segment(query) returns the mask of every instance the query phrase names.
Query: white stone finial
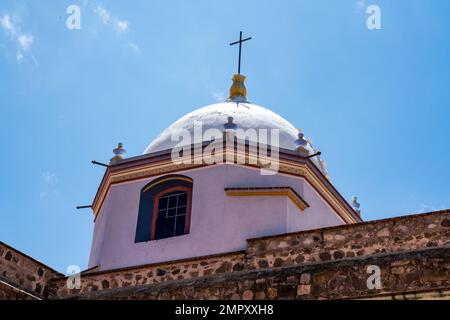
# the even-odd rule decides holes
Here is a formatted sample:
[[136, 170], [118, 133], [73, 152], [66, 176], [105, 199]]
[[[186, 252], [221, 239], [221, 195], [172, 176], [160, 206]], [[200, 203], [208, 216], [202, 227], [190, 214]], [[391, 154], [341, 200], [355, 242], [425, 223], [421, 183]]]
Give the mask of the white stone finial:
[[227, 130], [236, 130], [237, 126], [234, 122], [233, 124], [233, 116], [232, 118], [231, 116], [227, 118], [227, 122], [224, 125], [224, 129]]
[[124, 155], [126, 152], [126, 151], [123, 147], [123, 143], [121, 143], [119, 142], [117, 147], [114, 150], [113, 148], [114, 157], [110, 159], [110, 164], [115, 164], [116, 162], [121, 160], [124, 159]]
[[361, 213], [360, 207], [360, 203], [358, 203], [358, 199], [357, 196], [352, 196], [352, 206], [355, 211], [359, 214]]
[[234, 141], [235, 133], [237, 126], [234, 122], [233, 124], [233, 117], [229, 116], [227, 119], [227, 121], [224, 125], [225, 133], [224, 132], [226, 141], [230, 142]]
[[306, 147], [308, 143], [307, 140], [304, 139], [304, 133], [300, 130], [299, 129], [298, 138], [298, 139], [294, 141], [296, 151], [303, 154], [304, 155], [308, 155], [309, 153], [309, 152]]

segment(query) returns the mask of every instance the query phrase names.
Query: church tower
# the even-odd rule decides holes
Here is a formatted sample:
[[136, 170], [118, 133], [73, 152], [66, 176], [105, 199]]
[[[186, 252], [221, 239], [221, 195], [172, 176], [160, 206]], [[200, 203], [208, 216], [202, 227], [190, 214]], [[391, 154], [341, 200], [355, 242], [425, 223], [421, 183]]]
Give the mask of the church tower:
[[[89, 267], [105, 270], [246, 250], [247, 239], [360, 222], [360, 215], [333, 187], [320, 154], [291, 123], [268, 109], [249, 102], [244, 82], [246, 77], [240, 74], [240, 57], [238, 73], [234, 75], [229, 97], [226, 101], [202, 107], [182, 117], [160, 133], [158, 137], [151, 142], [142, 155], [124, 159], [124, 151], [122, 143], [114, 150], [115, 155], [108, 166], [92, 205], [95, 224]], [[251, 38], [242, 39], [242, 33], [238, 45]]]

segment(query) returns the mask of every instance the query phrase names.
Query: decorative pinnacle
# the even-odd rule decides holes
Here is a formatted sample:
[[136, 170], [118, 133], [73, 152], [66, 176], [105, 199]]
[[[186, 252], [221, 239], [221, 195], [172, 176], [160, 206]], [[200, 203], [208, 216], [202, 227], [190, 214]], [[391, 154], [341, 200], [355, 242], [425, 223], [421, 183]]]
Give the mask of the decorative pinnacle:
[[227, 119], [227, 121], [224, 125], [225, 133], [224, 131], [224, 136], [226, 139], [226, 141], [234, 141], [235, 131], [237, 127], [238, 126], [234, 123], [233, 122], [233, 117], [229, 116]]
[[304, 134], [299, 129], [298, 138], [298, 139], [294, 141], [295, 147], [295, 151], [296, 151], [305, 155], [309, 155], [309, 152], [307, 148], [306, 147], [308, 143], [307, 140], [304, 139]]
[[246, 77], [240, 74], [235, 74], [233, 77], [233, 83], [230, 89], [230, 95], [228, 99], [228, 101], [239, 102], [247, 102], [246, 96], [247, 92], [245, 87], [244, 82], [246, 79]]
[[233, 124], [233, 117], [228, 117], [227, 119], [227, 123], [224, 124], [224, 129], [227, 130], [236, 130], [237, 126], [234, 122]]
[[110, 159], [110, 164], [114, 164], [123, 159], [124, 159], [124, 155], [126, 152], [126, 151], [123, 147], [123, 143], [118, 143], [118, 145], [114, 150], [113, 148], [114, 157]]
[[352, 196], [352, 204], [351, 204], [354, 210], [359, 214], [361, 214], [360, 205], [360, 203], [358, 203], [357, 198], [358, 200], [357, 196]]

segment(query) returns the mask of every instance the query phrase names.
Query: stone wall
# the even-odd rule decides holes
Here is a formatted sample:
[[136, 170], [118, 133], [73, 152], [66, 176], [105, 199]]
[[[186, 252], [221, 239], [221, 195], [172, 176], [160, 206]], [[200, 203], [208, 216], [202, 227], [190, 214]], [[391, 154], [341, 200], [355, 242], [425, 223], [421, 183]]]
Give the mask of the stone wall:
[[443, 211], [434, 213], [406, 216], [357, 224], [320, 229], [311, 231], [291, 233], [290, 234], [252, 239], [248, 240], [247, 259], [247, 268], [255, 269], [286, 266], [307, 263], [324, 261], [339, 260], [356, 257], [367, 256], [376, 254], [397, 252], [427, 248], [446, 246], [450, 244], [450, 211]]
[[[352, 225], [348, 225], [248, 240], [248, 251], [116, 270], [82, 274], [81, 290], [67, 290], [65, 279], [52, 280], [52, 298], [98, 298], [175, 299], [276, 299], [285, 298], [324, 299], [378, 297], [395, 297], [399, 294], [421, 294], [425, 296], [438, 296], [450, 288], [450, 253], [450, 211], [400, 217]], [[383, 289], [374, 291], [367, 290], [367, 265], [378, 265], [382, 273]]]
[[49, 294], [48, 282], [51, 279], [64, 276], [54, 270], [17, 250], [1, 242], [0, 243], [0, 297], [19, 298], [27, 297], [31, 298], [35, 297], [40, 298]]
[[[450, 288], [450, 248], [434, 248], [409, 252], [382, 254], [371, 257], [357, 257], [345, 260], [340, 260], [307, 264], [295, 266], [254, 270], [246, 270], [238, 272], [185, 280], [164, 282], [155, 284], [90, 292], [84, 295], [74, 298], [89, 299], [241, 299], [245, 300], [262, 299], [353, 299], [385, 297], [386, 294], [413, 298], [422, 296], [435, 297], [449, 297], [448, 292]], [[381, 289], [369, 289], [366, 283], [368, 276], [367, 269], [368, 265], [378, 265], [381, 271]]]
[[36, 297], [27, 293], [22, 290], [21, 290], [16, 287], [12, 286], [1, 280], [0, 281], [0, 300], [36, 300]]
[[[67, 278], [43, 264], [0, 242], [0, 299], [37, 299], [41, 298], [60, 299], [82, 299], [86, 298], [101, 299], [321, 299], [371, 298], [388, 299], [410, 298], [415, 299], [450, 298], [450, 211], [442, 211], [426, 214], [414, 215], [364, 223], [327, 228], [248, 240], [248, 247], [246, 251], [167, 262], [106, 271], [89, 270], [81, 274], [81, 289], [67, 289]], [[369, 275], [366, 269], [370, 264], [380, 267], [382, 288], [378, 289], [368, 289], [366, 282]]]
[[54, 296], [65, 296], [85, 294], [92, 292], [110, 289], [139, 286], [139, 285], [152, 284], [169, 281], [188, 279], [201, 277], [218, 274], [229, 273], [243, 270], [245, 266], [245, 252], [236, 252], [228, 254], [208, 256], [194, 259], [187, 259], [169, 262], [145, 265], [143, 266], [119, 269], [109, 271], [95, 272], [89, 272], [81, 275], [81, 284], [80, 289], [68, 289], [66, 278], [52, 280], [51, 285]]

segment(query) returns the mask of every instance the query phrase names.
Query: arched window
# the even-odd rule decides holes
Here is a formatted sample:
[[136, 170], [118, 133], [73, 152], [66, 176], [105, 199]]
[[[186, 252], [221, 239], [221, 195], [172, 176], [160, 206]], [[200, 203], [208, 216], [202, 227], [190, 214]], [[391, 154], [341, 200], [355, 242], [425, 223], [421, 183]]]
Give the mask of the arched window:
[[168, 175], [154, 180], [145, 186], [141, 191], [138, 219], [136, 233], [135, 242], [142, 242], [161, 239], [188, 234], [190, 226], [190, 216], [192, 197], [192, 189], [193, 183], [191, 178], [180, 175]]

